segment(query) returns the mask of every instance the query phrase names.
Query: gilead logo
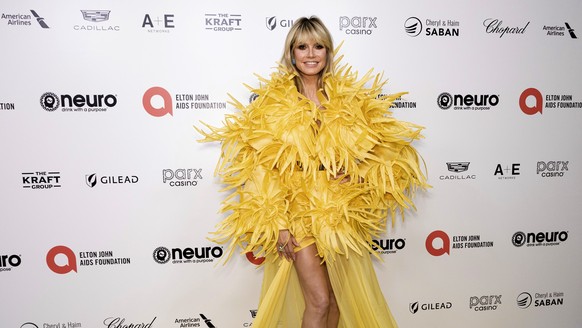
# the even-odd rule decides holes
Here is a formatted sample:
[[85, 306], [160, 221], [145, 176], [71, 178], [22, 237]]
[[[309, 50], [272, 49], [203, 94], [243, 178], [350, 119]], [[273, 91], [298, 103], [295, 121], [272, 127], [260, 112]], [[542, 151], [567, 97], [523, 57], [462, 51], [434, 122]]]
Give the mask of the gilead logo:
[[[444, 231], [436, 230], [429, 234], [426, 240], [425, 246], [427, 250], [431, 255], [436, 256], [440, 256], [446, 253], [446, 254], [450, 255], [450, 239], [448, 235]], [[440, 239], [441, 242], [443, 246], [439, 248], [435, 248], [434, 243], [435, 239]]]
[[[521, 109], [525, 114], [529, 115], [533, 115], [539, 112], [542, 115], [543, 103], [542, 94], [537, 89], [533, 88], [529, 88], [524, 90], [520, 96], [519, 101], [519, 105]], [[535, 101], [534, 102], [533, 106], [529, 106], [526, 102], [529, 97], [533, 97]]]
[[[172, 107], [173, 108], [172, 102], [172, 98], [169, 92], [163, 88], [155, 86], [149, 89], [144, 93], [142, 100], [143, 106], [146, 111], [151, 115], [157, 117], [161, 117], [167, 114], [173, 115]], [[161, 107], [157, 108], [152, 105], [152, 100], [155, 96], [159, 96], [163, 99], [163, 103]]]
[[[78, 272], [77, 271], [76, 257], [73, 251], [69, 248], [65, 246], [55, 246], [47, 252], [46, 260], [48, 267], [54, 272], [58, 274], [66, 274], [72, 271]], [[66, 258], [66, 264], [62, 265], [56, 263], [56, 257], [59, 255], [64, 255]]]

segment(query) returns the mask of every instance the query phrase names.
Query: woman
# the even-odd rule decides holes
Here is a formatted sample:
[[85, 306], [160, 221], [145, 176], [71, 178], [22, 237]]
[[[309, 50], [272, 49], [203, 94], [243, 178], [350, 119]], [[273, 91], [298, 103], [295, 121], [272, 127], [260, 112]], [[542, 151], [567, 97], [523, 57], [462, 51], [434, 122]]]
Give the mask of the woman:
[[402, 94], [380, 97], [384, 81], [368, 72], [361, 80], [347, 65], [341, 66], [335, 62], [331, 34], [317, 17], [299, 18], [289, 31], [279, 69], [268, 79], [261, 79], [261, 86], [253, 91], [259, 96], [247, 107], [237, 101], [232, 102], [242, 113], [227, 116], [224, 128], [208, 127], [212, 132], [199, 131], [206, 137], [204, 141], [222, 141], [222, 152], [218, 170], [224, 183], [235, 191], [224, 201], [222, 210], [231, 213], [218, 227], [216, 241], [229, 244], [229, 258], [236, 247], [266, 257], [264, 278], [258, 312], [252, 327], [397, 327], [378, 284], [371, 260], [373, 238], [385, 230], [388, 211], [394, 220], [395, 213], [413, 205], [410, 199], [416, 188], [426, 186], [425, 178], [419, 167], [419, 156], [409, 143], [420, 137], [420, 127], [393, 119], [388, 111], [392, 101]]

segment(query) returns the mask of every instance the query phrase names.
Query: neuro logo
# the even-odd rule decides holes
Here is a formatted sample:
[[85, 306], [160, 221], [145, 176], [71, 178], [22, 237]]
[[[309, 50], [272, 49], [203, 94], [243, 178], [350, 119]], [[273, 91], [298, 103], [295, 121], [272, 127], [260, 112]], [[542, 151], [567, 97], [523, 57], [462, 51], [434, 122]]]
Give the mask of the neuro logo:
[[453, 172], [463, 172], [467, 171], [469, 166], [470, 162], [446, 162], [448, 171]]
[[517, 232], [513, 235], [512, 240], [512, 242], [514, 246], [519, 247], [523, 246], [525, 244], [526, 240], [526, 236], [524, 232]]
[[[155, 86], [149, 89], [145, 92], [142, 99], [142, 103], [145, 110], [151, 115], [155, 117], [161, 117], [167, 114], [173, 115], [172, 107], [173, 108], [172, 102], [172, 98], [169, 92], [163, 88]], [[162, 106], [158, 107], [154, 107], [152, 104], [152, 99], [155, 97], [160, 97], [163, 101]]]
[[54, 111], [59, 108], [60, 102], [59, 98], [55, 93], [49, 92], [47, 92], [42, 95], [40, 99], [40, 103], [43, 109], [50, 112]]
[[419, 36], [422, 31], [422, 23], [419, 18], [415, 17], [410, 17], [405, 21], [404, 25], [405, 31], [409, 36], [414, 37]]
[[84, 20], [92, 22], [100, 22], [107, 21], [109, 18], [110, 11], [108, 10], [81, 10], [83, 17]]
[[410, 303], [409, 305], [409, 309], [412, 314], [416, 314], [418, 312], [419, 308], [419, 303], [417, 302], [413, 302], [415, 303]]
[[[46, 262], [50, 270], [58, 274], [66, 274], [72, 271], [77, 272], [76, 256], [73, 251], [69, 248], [61, 245], [62, 246], [56, 246], [49, 250], [46, 256]], [[63, 255], [66, 259], [66, 263], [62, 265], [56, 263], [56, 256]]]
[[453, 98], [450, 93], [444, 92], [437, 97], [437, 104], [441, 109], [445, 110], [450, 108], [453, 104]]
[[154, 250], [153, 255], [154, 261], [155, 261], [160, 264], [164, 264], [168, 262], [169, 262], [170, 258], [171, 258], [169, 249], [165, 247], [159, 247]]
[[31, 12], [33, 15], [37, 20], [37, 21], [41, 27], [46, 29], [50, 27], [45, 23], [44, 18], [39, 16], [36, 12], [35, 10], [31, 10]]
[[527, 292], [521, 292], [523, 293], [519, 294], [516, 301], [517, 301], [517, 306], [522, 309], [526, 309], [527, 308], [531, 305], [533, 297]]
[[[425, 246], [430, 255], [437, 256], [441, 256], [445, 254], [450, 255], [450, 239], [448, 235], [444, 231], [436, 230], [429, 234], [426, 239]], [[434, 246], [434, 240], [440, 240], [442, 245], [438, 248]]]
[[[541, 92], [534, 88], [528, 88], [521, 93], [519, 100], [519, 105], [521, 109], [525, 114], [529, 115], [533, 115], [539, 112], [541, 115], [542, 113], [543, 105], [543, 101]], [[533, 97], [534, 101], [532, 106], [528, 105], [527, 102], [529, 97]]]

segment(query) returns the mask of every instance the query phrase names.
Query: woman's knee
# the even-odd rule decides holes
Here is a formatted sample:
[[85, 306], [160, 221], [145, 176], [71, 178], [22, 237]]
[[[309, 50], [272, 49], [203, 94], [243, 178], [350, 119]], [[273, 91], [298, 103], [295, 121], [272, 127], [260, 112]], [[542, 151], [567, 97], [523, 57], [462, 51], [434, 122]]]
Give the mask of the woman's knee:
[[318, 293], [312, 296], [308, 303], [316, 313], [327, 314], [329, 311], [331, 304], [332, 306], [332, 301], [330, 300], [329, 293], [328, 294], [326, 290], [325, 292]]

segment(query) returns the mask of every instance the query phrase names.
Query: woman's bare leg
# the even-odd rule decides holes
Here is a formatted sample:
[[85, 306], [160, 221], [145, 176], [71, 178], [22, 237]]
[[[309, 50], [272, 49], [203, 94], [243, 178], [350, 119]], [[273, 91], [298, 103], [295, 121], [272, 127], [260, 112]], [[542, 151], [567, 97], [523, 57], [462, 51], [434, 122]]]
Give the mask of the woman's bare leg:
[[296, 258], [294, 264], [304, 296], [305, 302], [305, 310], [302, 324], [302, 328], [336, 328], [339, 317], [339, 312], [331, 286], [325, 265], [321, 264], [321, 259], [317, 254], [315, 243], [302, 249], [295, 254]]

